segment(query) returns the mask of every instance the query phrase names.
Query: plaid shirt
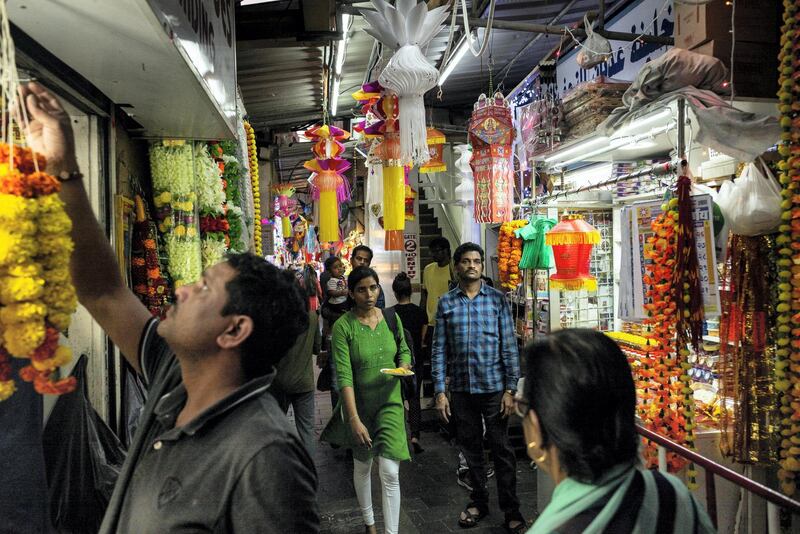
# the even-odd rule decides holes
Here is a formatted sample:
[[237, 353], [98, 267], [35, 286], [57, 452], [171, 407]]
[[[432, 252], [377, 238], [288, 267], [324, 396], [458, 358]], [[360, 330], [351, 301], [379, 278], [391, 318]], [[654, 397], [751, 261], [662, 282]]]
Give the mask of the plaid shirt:
[[438, 305], [432, 352], [432, 375], [436, 393], [445, 392], [446, 367], [450, 372], [450, 390], [471, 393], [493, 393], [506, 389], [516, 389], [519, 372], [519, 356], [509, 305], [501, 292], [482, 282], [480, 292], [470, 300], [459, 286], [442, 296]]

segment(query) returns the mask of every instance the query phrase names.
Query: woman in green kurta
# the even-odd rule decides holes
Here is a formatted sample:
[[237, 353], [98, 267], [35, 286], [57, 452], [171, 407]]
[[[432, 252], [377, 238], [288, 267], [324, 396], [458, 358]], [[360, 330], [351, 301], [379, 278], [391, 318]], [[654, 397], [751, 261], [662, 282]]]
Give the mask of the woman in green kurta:
[[379, 292], [378, 275], [370, 268], [362, 267], [352, 271], [348, 278], [348, 288], [355, 305], [353, 310], [342, 316], [333, 326], [332, 347], [339, 388], [341, 395], [331, 420], [321, 435], [321, 440], [352, 449], [354, 460], [354, 483], [367, 533], [376, 533], [371, 501], [370, 474], [373, 458], [377, 455], [383, 490], [383, 503], [386, 533], [393, 534], [398, 532], [400, 501], [399, 476], [399, 462], [410, 458], [406, 436], [400, 380], [394, 376], [380, 373], [381, 368], [410, 367], [410, 352], [403, 335], [402, 322], [397, 318], [399, 346], [381, 311], [375, 307]]

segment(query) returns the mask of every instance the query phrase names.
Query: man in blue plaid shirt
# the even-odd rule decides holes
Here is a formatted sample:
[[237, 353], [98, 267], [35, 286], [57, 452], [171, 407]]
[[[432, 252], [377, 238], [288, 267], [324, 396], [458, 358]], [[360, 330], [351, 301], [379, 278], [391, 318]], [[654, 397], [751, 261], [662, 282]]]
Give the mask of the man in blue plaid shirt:
[[[459, 245], [454, 254], [454, 264], [459, 285], [441, 297], [437, 310], [432, 353], [432, 374], [435, 388], [437, 412], [446, 423], [452, 415], [458, 429], [458, 442], [469, 466], [472, 483], [471, 500], [459, 518], [459, 525], [464, 528], [473, 527], [489, 513], [487, 481], [483, 448], [484, 423], [497, 477], [499, 503], [505, 515], [504, 527], [511, 533], [524, 532], [527, 527], [519, 509], [516, 487], [515, 455], [510, 445], [507, 430], [507, 419], [514, 409], [513, 400], [519, 375], [519, 356], [510, 310], [504, 295], [481, 280], [484, 257], [483, 249], [473, 242]], [[450, 400], [445, 393], [445, 378], [448, 370], [450, 378]]]

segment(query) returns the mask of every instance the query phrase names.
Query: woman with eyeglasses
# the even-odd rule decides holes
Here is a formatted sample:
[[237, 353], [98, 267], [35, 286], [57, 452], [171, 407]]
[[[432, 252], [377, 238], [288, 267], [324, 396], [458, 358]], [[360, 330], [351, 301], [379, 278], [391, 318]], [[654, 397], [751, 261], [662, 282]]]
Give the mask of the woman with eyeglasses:
[[636, 396], [630, 366], [616, 343], [602, 333], [587, 329], [572, 329], [559, 331], [537, 341], [526, 349], [527, 372], [515, 401], [516, 409], [522, 420], [529, 457], [554, 480], [555, 488], [551, 500], [527, 534], [616, 533], [648, 533], [703, 534], [715, 531], [704, 509], [697, 503], [684, 484], [674, 476], [641, 468], [638, 452], [640, 440], [635, 429], [635, 412]]

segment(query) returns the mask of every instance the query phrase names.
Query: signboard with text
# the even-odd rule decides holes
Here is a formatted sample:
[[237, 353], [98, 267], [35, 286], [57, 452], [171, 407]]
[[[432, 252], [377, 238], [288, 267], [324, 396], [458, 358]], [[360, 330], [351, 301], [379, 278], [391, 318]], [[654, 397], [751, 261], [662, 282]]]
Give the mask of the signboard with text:
[[236, 46], [234, 12], [234, 0], [148, 0], [161, 25], [183, 56], [226, 121], [232, 133], [236, 131]]
[[[602, 76], [631, 82], [639, 72], [642, 66], [665, 53], [669, 47], [665, 45], [610, 40], [612, 55], [611, 60], [589, 69], [583, 69], [578, 65], [576, 57], [580, 48], [573, 49], [558, 62], [557, 68], [558, 90], [562, 96], [578, 85]], [[664, 0], [643, 0], [628, 8], [619, 16], [606, 25], [606, 30], [613, 31], [673, 37], [674, 29], [674, 16], [672, 2], [665, 6]]]

